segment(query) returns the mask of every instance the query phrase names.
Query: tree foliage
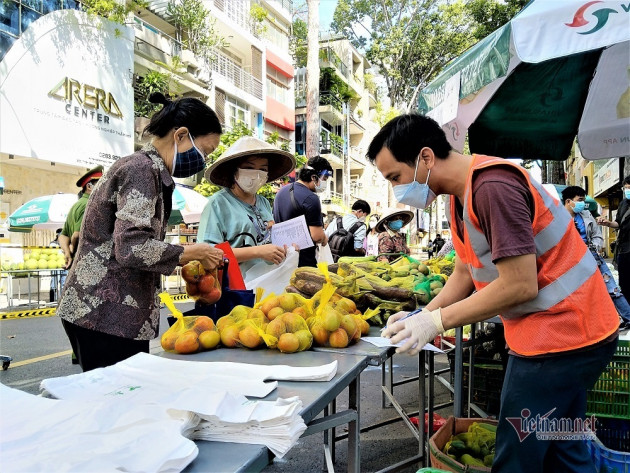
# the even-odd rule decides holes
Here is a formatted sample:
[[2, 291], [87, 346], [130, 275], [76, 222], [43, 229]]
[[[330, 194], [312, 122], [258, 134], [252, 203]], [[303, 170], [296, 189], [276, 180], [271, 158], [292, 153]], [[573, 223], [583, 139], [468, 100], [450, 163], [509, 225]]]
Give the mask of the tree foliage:
[[354, 46], [365, 51], [367, 58], [378, 70], [385, 80], [391, 104], [398, 108], [405, 108], [419, 86], [426, 84], [438, 74], [441, 68], [473, 44], [473, 40], [463, 2], [445, 3], [438, 0], [339, 0], [331, 26], [334, 31], [342, 34], [351, 40]]
[[120, 2], [116, 0], [81, 0], [81, 4], [83, 8], [88, 14], [92, 14], [100, 16], [121, 24], [125, 24], [126, 19], [130, 13], [137, 10], [148, 6], [148, 1], [142, 0], [132, 0], [128, 2]]
[[197, 56], [203, 59], [207, 62], [211, 61], [214, 48], [222, 47], [226, 45], [225, 40], [215, 31], [215, 21], [208, 10], [204, 6], [202, 0], [170, 0], [167, 6], [167, 13], [171, 18], [172, 23], [178, 28], [182, 43], [186, 49], [190, 50]]
[[492, 0], [471, 0], [467, 3], [466, 8], [473, 22], [473, 26], [472, 33], [476, 40], [481, 40], [500, 27], [508, 22], [521, 10], [525, 7], [529, 0], [506, 0], [502, 1]]
[[307, 23], [300, 18], [296, 18], [293, 22], [291, 35], [289, 40], [290, 42], [290, 48], [291, 54], [294, 60], [295, 67], [298, 68], [306, 67], [307, 57], [307, 29], [308, 31]]

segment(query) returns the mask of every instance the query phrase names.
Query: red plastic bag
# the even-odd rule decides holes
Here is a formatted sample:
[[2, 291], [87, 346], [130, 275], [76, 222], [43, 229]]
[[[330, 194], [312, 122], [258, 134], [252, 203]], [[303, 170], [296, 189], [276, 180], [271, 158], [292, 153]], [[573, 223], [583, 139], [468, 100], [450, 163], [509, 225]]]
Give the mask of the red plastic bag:
[[224, 254], [224, 258], [228, 259], [230, 263], [228, 266], [229, 288], [233, 290], [245, 290], [246, 286], [236, 258], [233, 252], [231, 247], [228, 242], [217, 244], [214, 247], [223, 250]]
[[[434, 412], [433, 417], [433, 432], [435, 432], [446, 423], [447, 420]], [[418, 417], [410, 417], [410, 420], [415, 426], [419, 426], [419, 421]], [[428, 433], [428, 413], [425, 413], [425, 433]]]

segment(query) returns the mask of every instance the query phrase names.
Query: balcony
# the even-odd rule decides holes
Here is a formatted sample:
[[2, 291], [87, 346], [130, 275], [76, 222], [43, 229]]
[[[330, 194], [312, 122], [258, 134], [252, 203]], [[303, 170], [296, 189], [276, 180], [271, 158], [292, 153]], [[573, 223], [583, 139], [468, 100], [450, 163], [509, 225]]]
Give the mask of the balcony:
[[229, 20], [230, 20], [245, 31], [253, 35], [255, 38], [260, 39], [260, 35], [254, 26], [254, 22], [250, 13], [250, 3], [242, 0], [214, 0], [214, 6], [226, 15]]
[[214, 72], [222, 77], [239, 89], [247, 93], [260, 100], [263, 98], [263, 85], [261, 81], [257, 79], [237, 65], [231, 59], [217, 51], [214, 51], [211, 58], [211, 67]]
[[180, 55], [183, 48], [181, 42], [161, 31], [138, 17], [134, 17], [135, 41], [135, 50], [139, 53], [152, 60], [159, 60], [163, 62], [169, 62], [169, 58]]

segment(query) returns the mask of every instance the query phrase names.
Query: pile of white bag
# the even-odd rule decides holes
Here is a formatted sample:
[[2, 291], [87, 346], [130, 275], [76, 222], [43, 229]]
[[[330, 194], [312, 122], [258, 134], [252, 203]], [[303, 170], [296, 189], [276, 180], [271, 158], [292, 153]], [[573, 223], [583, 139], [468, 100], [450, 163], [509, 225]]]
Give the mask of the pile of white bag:
[[2, 470], [8, 472], [99, 472], [116, 471], [139, 472], [179, 472], [198, 456], [198, 449], [195, 443], [182, 434], [195, 428], [199, 421], [198, 417], [186, 411], [168, 410], [159, 405], [149, 404], [130, 406], [113, 400], [97, 402], [91, 401], [67, 401], [41, 398], [0, 384], [1, 413], [0, 432], [0, 451]]
[[[27, 445], [50, 444], [50, 456], [45, 457], [47, 462], [54, 458], [67, 460], [67, 469], [54, 467], [54, 471], [104, 471], [113, 468], [85, 468], [85, 464], [74, 456], [78, 435], [85, 436], [83, 406], [93, 409], [96, 438], [112, 433], [108, 442], [112, 447], [103, 452], [103, 460], [124, 471], [179, 471], [197, 456], [196, 446], [189, 439], [266, 445], [278, 458], [284, 456], [307, 428], [300, 415], [303, 405], [298, 397], [270, 401], [249, 400], [246, 396], [260, 398], [266, 396], [276, 388], [278, 380], [305, 381], [330, 381], [336, 373], [337, 362], [315, 367], [269, 366], [222, 362], [197, 362], [168, 359], [141, 353], [115, 365], [65, 377], [46, 379], [40, 384], [44, 393], [53, 396], [56, 400], [39, 398], [22, 393], [43, 402], [55, 404], [68, 417], [58, 420], [66, 433], [53, 439], [49, 432], [42, 433], [41, 415], [34, 415], [30, 409], [14, 409], [11, 426], [28, 425], [19, 441], [24, 444], [19, 457], [12, 453], [10, 444], [6, 444], [4, 418], [0, 446], [3, 453], [3, 464], [12, 466], [7, 471], [47, 471], [37, 466], [46, 464], [37, 450], [23, 457]], [[139, 449], [139, 443], [128, 444], [126, 435], [113, 435], [114, 431], [123, 433], [129, 426], [141, 442], [158, 432], [160, 437], [172, 447], [179, 445], [170, 459], [170, 448], [162, 449], [155, 440], [147, 441], [147, 456], [163, 452], [163, 468], [153, 460], [152, 467], [141, 465], [141, 460], [129, 463]], [[145, 411], [153, 420], [131, 426], [128, 422], [117, 426], [115, 419], [119, 413], [122, 419], [128, 412], [134, 420]], [[89, 452], [97, 463], [99, 449], [86, 447], [80, 450]], [[193, 447], [194, 453], [181, 454], [184, 444]], [[158, 420], [164, 424], [156, 429]]]

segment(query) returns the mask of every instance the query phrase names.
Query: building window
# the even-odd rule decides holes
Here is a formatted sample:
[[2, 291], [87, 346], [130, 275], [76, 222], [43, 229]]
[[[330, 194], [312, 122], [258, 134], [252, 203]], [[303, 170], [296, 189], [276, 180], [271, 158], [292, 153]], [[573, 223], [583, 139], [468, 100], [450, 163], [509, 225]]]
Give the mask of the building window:
[[267, 87], [267, 96], [272, 98], [281, 103], [288, 106], [290, 102], [290, 91], [288, 87], [280, 82], [273, 78], [268, 74], [266, 83]]
[[282, 28], [278, 26], [277, 22], [272, 21], [268, 18], [266, 18], [263, 23], [264, 29], [263, 37], [270, 43], [278, 48], [278, 50], [288, 54], [289, 51], [289, 33]]
[[80, 9], [80, 5], [74, 0], [1, 0], [2, 4], [0, 8], [0, 60], [4, 57], [9, 49], [17, 39], [33, 21], [45, 14], [61, 9]]
[[226, 96], [225, 115], [225, 121], [226, 127], [231, 129], [239, 122], [244, 123], [247, 127], [251, 127], [251, 115], [249, 110], [249, 106], [245, 102], [232, 97]]

